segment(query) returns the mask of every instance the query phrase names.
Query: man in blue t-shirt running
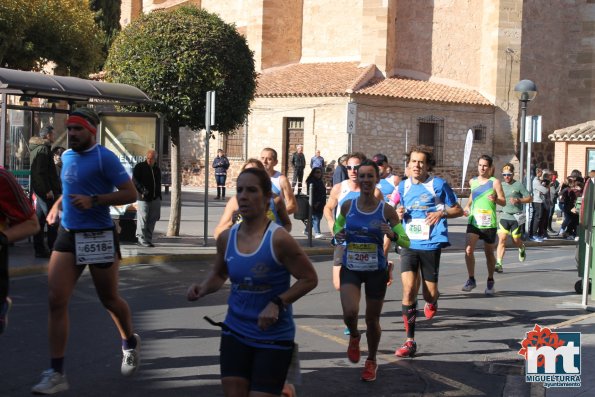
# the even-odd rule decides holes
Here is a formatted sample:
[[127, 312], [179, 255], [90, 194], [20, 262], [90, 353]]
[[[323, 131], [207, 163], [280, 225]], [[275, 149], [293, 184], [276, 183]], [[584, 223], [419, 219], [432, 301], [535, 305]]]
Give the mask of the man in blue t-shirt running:
[[[99, 298], [110, 314], [121, 336], [123, 357], [121, 365], [121, 374], [128, 377], [136, 372], [140, 359], [140, 337], [134, 333], [129, 305], [118, 293], [119, 245], [113, 222], [109, 213], [109, 206], [127, 204], [136, 201], [136, 189], [130, 177], [114, 153], [95, 142], [99, 118], [95, 111], [88, 108], [78, 108], [71, 113], [66, 121], [70, 149], [62, 154], [63, 165], [61, 174], [63, 193], [49, 212], [47, 219], [50, 224], [61, 222], [48, 266], [49, 307], [49, 324], [50, 368], [42, 373], [41, 381], [31, 389], [34, 394], [52, 394], [69, 389], [64, 369], [64, 359], [69, 327], [68, 304], [76, 283], [87, 264]], [[60, 220], [58, 211], [62, 211]]]

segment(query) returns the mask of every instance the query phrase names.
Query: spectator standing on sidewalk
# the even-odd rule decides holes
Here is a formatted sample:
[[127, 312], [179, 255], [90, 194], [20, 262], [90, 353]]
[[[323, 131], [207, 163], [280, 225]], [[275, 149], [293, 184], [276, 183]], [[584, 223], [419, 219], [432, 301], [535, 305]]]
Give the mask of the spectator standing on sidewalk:
[[320, 155], [320, 150], [316, 150], [315, 154], [316, 155], [311, 158], [310, 165], [311, 169], [317, 168], [321, 168], [324, 173], [325, 167], [325, 162], [324, 158]]
[[217, 185], [217, 195], [215, 199], [219, 200], [220, 199], [224, 200], [226, 193], [226, 185], [227, 171], [230, 165], [230, 163], [228, 159], [225, 155], [222, 149], [217, 150], [217, 157], [213, 161], [212, 165], [215, 170], [215, 177]]
[[66, 149], [65, 148], [60, 146], [57, 146], [52, 149], [53, 160], [55, 165], [56, 171], [56, 173], [58, 177], [58, 181], [60, 184], [60, 192], [61, 190], [61, 183], [60, 178], [62, 167], [62, 161], [61, 157], [64, 152]]
[[0, 335], [5, 331], [8, 323], [8, 313], [12, 304], [12, 299], [8, 296], [9, 290], [9, 256], [8, 252], [9, 248], [9, 244], [35, 234], [39, 231], [39, 225], [35, 211], [32, 207], [22, 188], [12, 174], [3, 168], [0, 168]]
[[[326, 187], [323, 178], [323, 169], [319, 167], [314, 167], [306, 180], [308, 195], [312, 195], [312, 226], [314, 233], [314, 237], [317, 239], [324, 237], [320, 229], [320, 222], [323, 216], [324, 207], [326, 204]], [[310, 190], [311, 185], [313, 190], [311, 192]]]
[[523, 184], [514, 179], [514, 166], [510, 163], [506, 163], [502, 169], [502, 176], [503, 178], [502, 187], [506, 201], [506, 205], [502, 207], [501, 214], [498, 225], [498, 238], [497, 257], [495, 269], [499, 273], [503, 272], [503, 267], [502, 263], [506, 248], [506, 239], [509, 234], [514, 244], [518, 248], [518, 252], [519, 261], [524, 262], [526, 257], [525, 247], [521, 239], [523, 226], [526, 222], [524, 208], [524, 204], [532, 203], [532, 197]]
[[550, 193], [552, 200], [552, 205], [549, 212], [547, 223], [547, 231], [552, 233], [556, 233], [554, 229], [552, 228], [553, 216], [555, 212], [556, 205], [558, 204], [559, 195], [561, 190], [561, 185], [558, 179], [558, 174], [555, 170], [551, 172]]
[[293, 174], [292, 187], [292, 191], [297, 186], [297, 194], [300, 194], [302, 190], [302, 184], [306, 162], [305, 157], [303, 153], [303, 145], [296, 145], [296, 152], [293, 153], [291, 160], [291, 164], [293, 168], [294, 173]]
[[64, 370], [64, 357], [68, 338], [69, 322], [68, 305], [77, 281], [87, 265], [100, 301], [110, 314], [120, 334], [122, 345], [121, 373], [125, 376], [133, 375], [138, 368], [140, 360], [140, 337], [134, 333], [130, 308], [118, 292], [119, 244], [113, 221], [109, 212], [109, 206], [129, 204], [136, 200], [136, 189], [118, 157], [108, 149], [96, 143], [97, 127], [100, 121], [96, 112], [88, 108], [77, 108], [67, 117], [66, 124], [71, 149], [64, 151], [62, 179], [64, 193], [55, 203], [48, 215], [48, 223], [57, 223], [59, 210], [63, 211], [56, 241], [48, 266], [49, 331], [50, 368], [42, 373], [41, 381], [31, 389], [34, 394], [52, 394], [69, 389]]
[[[242, 221], [220, 235], [217, 239], [217, 250], [214, 267], [203, 282], [192, 284], [187, 290], [187, 300], [195, 301], [220, 289], [229, 278], [231, 283], [227, 314], [222, 326], [220, 357], [221, 382], [226, 396], [253, 396], [272, 397], [281, 395], [295, 348], [295, 327], [291, 305], [316, 287], [318, 280], [312, 263], [299, 245], [286, 230], [269, 219], [266, 215], [272, 195], [271, 181], [266, 172], [257, 168], [249, 168], [241, 172], [237, 180], [236, 194]], [[291, 285], [291, 276], [297, 280]]]
[[493, 295], [495, 292], [493, 275], [495, 270], [496, 258], [494, 254], [497, 230], [496, 204], [504, 206], [506, 202], [501, 182], [493, 176], [493, 159], [487, 155], [482, 155], [478, 160], [478, 176], [471, 179], [470, 184], [471, 193], [463, 213], [469, 217], [466, 233], [465, 261], [468, 272], [468, 279], [461, 291], [469, 292], [476, 287], [475, 272], [475, 259], [474, 252], [477, 243], [480, 239], [484, 241], [484, 251], [486, 258], [488, 276], [485, 295]]
[[346, 167], [347, 161], [350, 155], [347, 154], [343, 154], [338, 160], [332, 178], [332, 184], [333, 186], [340, 183], [345, 180], [349, 179], [348, 173]]
[[[49, 125], [41, 129], [38, 136], [34, 136], [30, 139], [29, 144], [31, 163], [31, 185], [32, 191], [35, 195], [35, 207], [40, 227], [39, 231], [34, 237], [34, 243], [35, 257], [42, 258], [49, 258], [57, 235], [57, 230], [55, 226], [46, 223], [46, 218], [55, 201], [61, 195], [61, 190], [59, 178], [57, 174], [51, 147], [54, 140], [54, 127]], [[45, 230], [47, 225], [47, 246], [46, 243], [46, 235]]]
[[564, 216], [563, 222], [561, 226], [560, 233], [561, 237], [572, 240], [576, 237], [576, 231], [579, 221], [579, 215], [577, 212], [575, 207], [577, 199], [581, 194], [581, 184], [572, 177], [568, 176], [568, 185], [562, 190], [560, 197], [561, 201], [563, 204], [562, 208]]
[[162, 197], [161, 192], [161, 171], [157, 163], [157, 155], [156, 151], [151, 149], [146, 153], [146, 161], [139, 163], [134, 167], [133, 174], [133, 179], [137, 192], [137, 226], [136, 235], [139, 245], [146, 247], [154, 247], [153, 241], [153, 234], [156, 223], [160, 218]]
[[530, 241], [543, 242], [542, 233], [543, 231], [539, 229], [543, 224], [543, 219], [546, 215], [545, 213], [544, 200], [549, 194], [549, 188], [542, 185], [543, 170], [537, 167], [535, 176], [532, 180], [532, 192], [533, 196], [532, 207], [532, 214], [530, 228]]

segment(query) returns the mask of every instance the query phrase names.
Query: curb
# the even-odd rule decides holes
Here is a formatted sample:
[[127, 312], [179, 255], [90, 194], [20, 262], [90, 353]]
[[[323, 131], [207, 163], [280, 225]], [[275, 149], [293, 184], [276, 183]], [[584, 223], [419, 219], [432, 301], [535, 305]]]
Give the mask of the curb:
[[[120, 260], [120, 265], [124, 266], [142, 264], [159, 264], [171, 262], [197, 262], [212, 261], [216, 258], [216, 253], [177, 254], [135, 255], [124, 257]], [[15, 277], [33, 275], [47, 273], [47, 264], [42, 265], [37, 265], [21, 266], [9, 269], [9, 273], [10, 277]], [[541, 243], [530, 241], [524, 241], [525, 247], [544, 247], [567, 246], [578, 245], [576, 241], [556, 239], [550, 239]], [[334, 251], [333, 246], [327, 247], [302, 247], [306, 254], [310, 256], [327, 255], [333, 255]], [[446, 248], [446, 252], [460, 251], [464, 251], [464, 248]], [[509, 244], [507, 248], [512, 248]]]

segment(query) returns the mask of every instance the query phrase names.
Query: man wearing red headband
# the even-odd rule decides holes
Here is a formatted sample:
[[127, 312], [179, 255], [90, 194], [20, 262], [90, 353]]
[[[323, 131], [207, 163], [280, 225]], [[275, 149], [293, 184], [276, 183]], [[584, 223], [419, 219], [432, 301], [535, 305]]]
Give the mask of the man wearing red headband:
[[64, 370], [64, 357], [69, 326], [68, 304], [76, 283], [87, 264], [99, 298], [110, 314], [121, 336], [123, 356], [120, 372], [125, 376], [132, 375], [138, 367], [140, 359], [140, 337], [133, 332], [131, 313], [127, 302], [121, 298], [118, 291], [119, 243], [109, 211], [109, 206], [127, 204], [136, 201], [136, 190], [129, 176], [115, 154], [95, 142], [99, 117], [94, 111], [88, 108], [79, 108], [71, 113], [66, 123], [70, 148], [62, 154], [63, 165], [62, 178], [63, 194], [51, 209], [47, 219], [50, 224], [57, 223], [59, 211], [63, 210], [57, 237], [48, 267], [49, 305], [49, 340], [51, 360], [51, 368], [43, 372], [41, 382], [33, 387], [32, 392], [40, 394], [52, 394], [69, 389]]

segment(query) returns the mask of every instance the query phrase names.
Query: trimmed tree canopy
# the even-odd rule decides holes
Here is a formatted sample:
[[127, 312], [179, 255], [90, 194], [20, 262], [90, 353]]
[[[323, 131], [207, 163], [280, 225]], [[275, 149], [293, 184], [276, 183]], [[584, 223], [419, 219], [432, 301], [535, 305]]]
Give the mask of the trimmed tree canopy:
[[26, 70], [36, 70], [49, 61], [57, 63], [56, 74], [80, 76], [85, 76], [96, 71], [103, 58], [101, 47], [106, 38], [94, 20], [94, 14], [89, 8], [88, 0], [1, 0], [0, 5], [0, 66]]
[[126, 27], [118, 36], [111, 47], [106, 64], [107, 79], [113, 82], [130, 84], [144, 91], [153, 99], [161, 102], [155, 110], [165, 114], [170, 125], [187, 126], [193, 129], [201, 129], [205, 127], [206, 91], [216, 90], [216, 131], [229, 133], [243, 123], [256, 89], [256, 78], [253, 56], [244, 37], [237, 32], [234, 25], [227, 24], [216, 15], [192, 6], [184, 6], [171, 11], [156, 11], [141, 17]]

